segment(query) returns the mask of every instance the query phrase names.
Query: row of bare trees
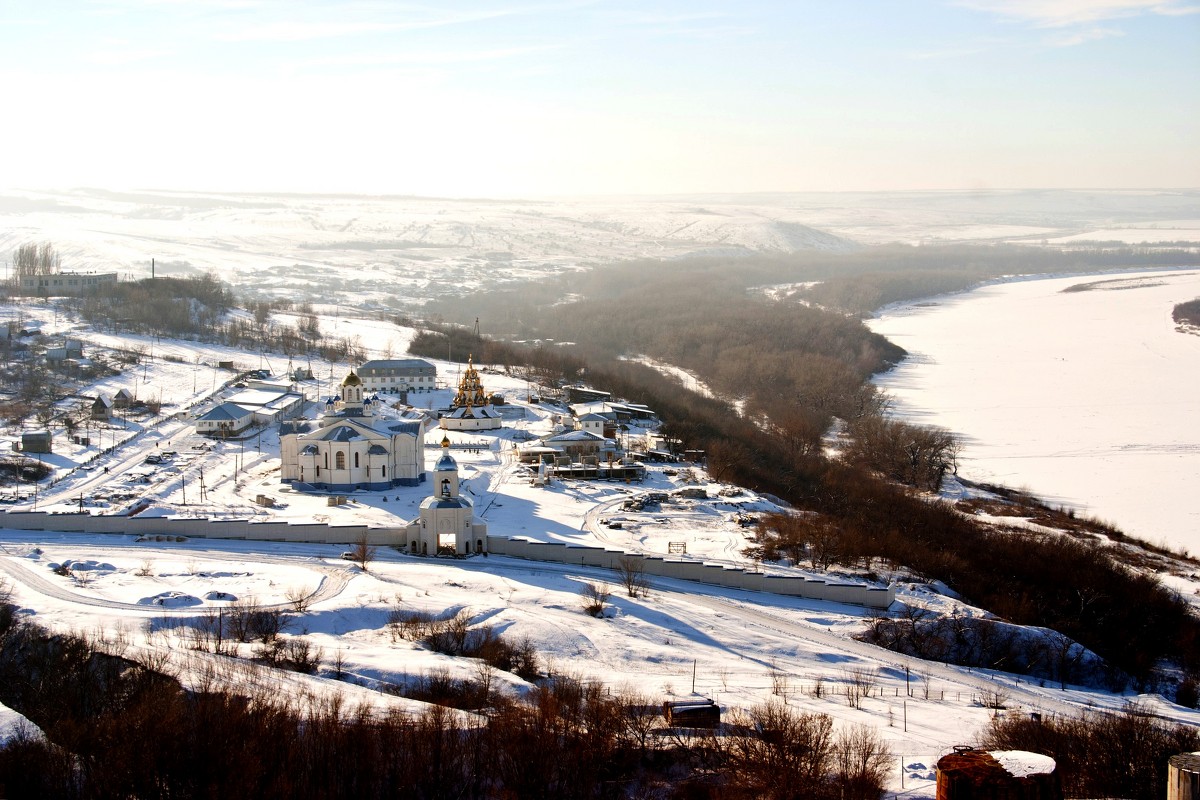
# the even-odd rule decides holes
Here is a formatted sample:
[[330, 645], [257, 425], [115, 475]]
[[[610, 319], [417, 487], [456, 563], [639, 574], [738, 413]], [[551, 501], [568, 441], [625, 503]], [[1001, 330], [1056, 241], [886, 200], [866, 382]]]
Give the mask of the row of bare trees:
[[735, 717], [718, 735], [664, 728], [656, 702], [634, 691], [618, 691], [568, 675], [539, 681], [524, 698], [510, 696], [485, 717], [470, 719], [433, 705], [425, 713], [380, 713], [366, 706], [349, 707], [338, 697], [279, 692], [271, 680], [244, 680], [241, 695], [219, 690], [214, 684], [189, 692], [164, 671], [166, 662], [135, 662], [105, 653], [101, 643], [74, 635], [53, 635], [17, 617], [11, 604], [0, 603], [0, 701], [31, 719], [47, 737], [17, 736], [0, 747], [0, 781], [7, 797], [247, 797], [604, 798], [633, 796], [671, 798], [703, 797], [835, 800], [877, 800], [891, 756], [877, 735], [864, 728], [835, 729], [830, 718], [772, 704]]
[[52, 244], [48, 242], [38, 243], [30, 243], [20, 244], [13, 253], [12, 263], [14, 276], [18, 281], [24, 277], [57, 274], [60, 270], [61, 258]]

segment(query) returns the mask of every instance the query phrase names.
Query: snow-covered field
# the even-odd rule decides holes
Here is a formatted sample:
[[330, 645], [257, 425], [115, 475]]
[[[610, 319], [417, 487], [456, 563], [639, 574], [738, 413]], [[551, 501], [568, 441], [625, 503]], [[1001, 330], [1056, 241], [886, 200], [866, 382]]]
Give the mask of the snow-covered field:
[[[354, 699], [408, 708], [412, 703], [377, 691], [437, 669], [472, 678], [476, 667], [392, 638], [385, 624], [392, 610], [464, 611], [508, 636], [532, 641], [553, 671], [633, 687], [658, 699], [698, 692], [732, 709], [781, 697], [791, 705], [831, 715], [839, 725], [866, 724], [879, 730], [896, 754], [893, 787], [902, 797], [933, 797], [932, 765], [951, 746], [974, 741], [992, 713], [975, 701], [982, 691], [1008, 694], [1011, 708], [1046, 713], [1117, 707], [1131, 698], [903, 658], [850, 637], [862, 629], [868, 612], [856, 607], [714, 588], [657, 578], [649, 597], [630, 598], [602, 571], [489, 556], [456, 561], [417, 559], [384, 550], [366, 573], [338, 557], [344, 547], [191, 540], [181, 542], [134, 541], [131, 537], [0, 531], [0, 578], [38, 621], [61, 630], [102, 631], [128, 653], [166, 656], [187, 677], [211, 665], [175, 626], [233, 600], [293, 606], [297, 596], [309, 596], [287, 635], [303, 635], [324, 651], [326, 660], [318, 677], [270, 673], [279, 691], [344, 691]], [[449, 201], [423, 198], [254, 197], [147, 192], [128, 196], [94, 191], [0, 193], [0, 250], [28, 241], [53, 241], [66, 269], [101, 269], [141, 276], [213, 272], [242, 291], [314, 301], [326, 336], [358, 337], [369, 357], [403, 356], [414, 332], [364, 314], [363, 308], [417, 305], [425, 299], [639, 256], [674, 257], [694, 252], [787, 252], [812, 247], [839, 250], [855, 243], [1094, 238], [1105, 227], [1165, 229], [1165, 221], [1200, 219], [1197, 193], [996, 193], [967, 198], [957, 193], [662, 198], [657, 200]], [[1152, 523], [1200, 531], [1195, 515], [1183, 519], [1189, 477], [1197, 475], [1195, 338], [1168, 329], [1170, 303], [1200, 295], [1195, 275], [1167, 275], [1163, 285], [1057, 294], [1059, 288], [1100, 278], [1026, 282], [982, 289], [982, 298], [1028, 291], [1004, 311], [980, 313], [974, 295], [937, 299], [938, 309], [972, 308], [955, 322], [931, 327], [927, 338], [952, 348], [946, 354], [922, 348], [921, 328], [887, 334], [917, 355], [887, 379], [901, 409], [971, 437], [964, 462], [968, 476], [1029, 486], [1107, 517], [1148, 539], [1169, 539], [1103, 504], [1126, 497], [1106, 487], [1101, 493], [1097, 465], [1119, 460], [1118, 475], [1148, 477], [1148, 486], [1129, 493], [1129, 505], [1153, 513]], [[353, 493], [348, 505], [330, 508], [324, 496], [303, 496], [278, 482], [278, 436], [269, 430], [244, 442], [209, 442], [174, 415], [203, 411], [226, 395], [233, 373], [215, 367], [219, 360], [281, 372], [287, 359], [197, 343], [111, 335], [83, 328], [47, 306], [0, 307], [0, 319], [42, 319], [45, 333], [83, 339], [87, 350], [140, 350], [140, 363], [89, 391], [126, 389], [162, 403], [162, 411], [92, 428], [93, 444], [69, 445], [60, 434], [53, 453], [54, 485], [7, 507], [118, 513], [137, 504], [153, 515], [249, 517], [394, 525], [413, 516], [428, 488]], [[523, 402], [530, 387], [522, 379], [485, 371], [487, 390], [506, 392], [521, 415], [503, 433], [452, 434], [467, 491], [491, 533], [663, 554], [682, 541], [690, 556], [735, 566], [747, 563], [737, 514], [760, 512], [772, 506], [753, 494], [665, 505], [652, 513], [623, 513], [620, 504], [633, 491], [708, 479], [655, 468], [642, 488], [603, 483], [532, 485], [508, 454], [512, 442], [550, 430], [562, 408]], [[946, 404], [945, 395], [918, 395], [924, 374], [906, 371], [959, 362], [991, 342], [1017, 362], [1000, 376], [1002, 360], [975, 356], [974, 381], [986, 394]], [[878, 672], [879, 694], [851, 709], [838, 691], [856, 669]], [[602, 620], [583, 614], [578, 591], [586, 581], [614, 585], [610, 611]], [[905, 602], [949, 611], [958, 601], [920, 583], [901, 583], [897, 596]], [[311, 397], [328, 393], [350, 365], [312, 361]], [[413, 401], [423, 409], [447, 403], [459, 366], [438, 360], [439, 390]], [[1200, 724], [1200, 715], [1154, 697], [1142, 698], [1155, 713]], [[982, 410], [1010, 411], [993, 425], [975, 431], [942, 414], [982, 419]], [[1068, 421], [1093, 420], [1090, 440], [1058, 440]], [[1086, 470], [1078, 496], [1043, 479]], [[1136, 371], [1152, 360], [1174, 365], [1171, 384]], [[877, 325], [921, 321], [920, 308], [890, 314]], [[143, 458], [167, 448], [180, 454], [158, 467]], [[1132, 326], [1116, 344], [1099, 346], [1099, 336]], [[960, 344], [992, 318], [996, 323], [971, 346]], [[1045, 354], [1082, 362], [1077, 375]], [[1028, 390], [1025, 401], [1005, 400], [999, 391]], [[1079, 400], [1065, 401], [1069, 387], [1089, 386]], [[520, 680], [503, 677], [506, 691], [523, 691]], [[335, 657], [350, 680], [334, 680]], [[19, 432], [0, 432], [6, 450]], [[57, 575], [51, 565], [69, 564], [71, 575]], [[1003, 452], [993, 462], [983, 458], [993, 447]], [[620, 516], [621, 529], [599, 521]], [[915, 403], [919, 396], [937, 396], [937, 402]]]
[[737, 255], [811, 250], [843, 252], [863, 245], [893, 242], [921, 243], [1121, 239], [1125, 241], [1200, 241], [1200, 192], [1036, 191], [727, 195], [529, 199], [460, 199], [384, 196], [261, 195], [154, 191], [128, 193], [78, 190], [0, 190], [0, 253], [29, 242], [51, 242], [62, 257], [63, 270], [113, 271], [134, 278], [148, 277], [155, 258], [157, 276], [215, 274], [244, 295], [364, 307], [413, 309], [432, 299], [635, 258], [673, 258], [696, 253]]
[[911, 353], [896, 369], [877, 377], [877, 384], [896, 399], [896, 413], [914, 421], [942, 426], [960, 434], [965, 442], [959, 473], [970, 479], [1027, 488], [1035, 494], [1105, 520], [1140, 538], [1200, 553], [1200, 510], [1193, 501], [1200, 463], [1200, 337], [1177, 331], [1170, 315], [1174, 304], [1200, 297], [1200, 271], [1182, 270], [1150, 273], [1077, 276], [995, 283], [972, 291], [885, 310], [870, 326]]
[[[1069, 714], [1085, 707], [1115, 708], [1131, 698], [1090, 689], [1044, 686], [1013, 677], [902, 657], [850, 638], [864, 627], [870, 612], [858, 607], [732, 590], [657, 578], [648, 597], [627, 598], [614, 573], [492, 556], [450, 561], [408, 557], [385, 548], [365, 573], [339, 556], [345, 547], [209, 540], [135, 541], [133, 537], [0, 531], [0, 578], [12, 586], [17, 603], [36, 620], [60, 630], [101, 631], [125, 654], [165, 659], [187, 679], [217, 679], [250, 681], [249, 673], [195, 650], [185, 628], [209, 611], [241, 601], [290, 607], [303, 596], [308, 610], [294, 613], [286, 635], [302, 636], [325, 653], [318, 676], [268, 672], [254, 679], [286, 693], [341, 691], [352, 699], [410, 709], [416, 703], [377, 691], [382, 684], [402, 684], [444, 667], [457, 677], [474, 678], [475, 663], [442, 656], [391, 635], [386, 622], [394, 609], [466, 614], [516, 640], [529, 637], [549, 669], [644, 692], [655, 699], [690, 696], [694, 690], [734, 710], [781, 698], [800, 709], [830, 714], [839, 725], [866, 724], [878, 730], [896, 753], [892, 786], [905, 797], [932, 798], [932, 763], [951, 746], [974, 740], [993, 712], [978, 703], [981, 692], [1003, 692], [1014, 710]], [[224, 394], [225, 374], [208, 366], [229, 351], [193, 342], [120, 340], [85, 330], [44, 306], [22, 306], [20, 314], [45, 320], [48, 330], [80, 336], [88, 348], [152, 346], [154, 354], [105, 386], [114, 390], [133, 380], [143, 394], [162, 397], [164, 418], [132, 420], [112, 432], [126, 443], [109, 455], [69, 444], [49, 457], [58, 481], [37, 497], [38, 510], [77, 510], [80, 499], [94, 513], [114, 513], [135, 503], [148, 505], [142, 515], [213, 515], [393, 525], [412, 517], [428, 486], [351, 494], [346, 506], [328, 507], [325, 497], [291, 492], [278, 479], [278, 437], [269, 430], [244, 442], [204, 440], [171, 413], [191, 405], [202, 409]], [[562, 481], [539, 489], [508, 455], [513, 441], [551, 430], [562, 408], [524, 402], [529, 386], [520, 378], [484, 370], [485, 387], [508, 395], [517, 416], [502, 432], [451, 433], [465, 488], [492, 533], [661, 554], [683, 541], [691, 558], [743, 566], [747, 532], [735, 519], [774, 507], [749, 491], [721, 498], [709, 483], [710, 500], [683, 500], [632, 514], [619, 508], [631, 492], [706, 483], [704, 472], [679, 465], [653, 467], [643, 486]], [[321, 329], [361, 335], [371, 356], [402, 351], [412, 332], [388, 323], [343, 314], [320, 317]], [[922, 583], [900, 583], [898, 598], [948, 612], [961, 603]], [[578, 592], [587, 581], [613, 587], [609, 613], [600, 620], [584, 614]], [[854, 709], [837, 692], [862, 669], [877, 675], [876, 695]], [[419, 397], [421, 407], [447, 403], [460, 366], [436, 361], [441, 389]], [[320, 380], [304, 386], [311, 395], [326, 393], [346, 367], [313, 363]], [[1149, 707], [1166, 718], [1200, 722], [1200, 715], [1148, 696]], [[159, 467], [143, 464], [144, 455], [168, 448], [180, 454]], [[522, 692], [525, 684], [505, 674], [497, 679], [505, 691]], [[261, 493], [277, 501], [273, 510], [252, 502]], [[202, 470], [208, 496], [197, 496]], [[70, 566], [70, 574], [56, 574], [54, 565]], [[30, 509], [33, 497], [11, 507]], [[617, 517], [620, 529], [600, 522]], [[91, 459], [90, 470], [72, 468]]]

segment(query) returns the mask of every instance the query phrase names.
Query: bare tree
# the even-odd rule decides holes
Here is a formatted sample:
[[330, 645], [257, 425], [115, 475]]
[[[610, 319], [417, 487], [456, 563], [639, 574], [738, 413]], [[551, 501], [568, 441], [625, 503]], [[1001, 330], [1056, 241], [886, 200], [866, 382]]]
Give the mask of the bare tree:
[[604, 608], [611, 596], [611, 591], [607, 583], [593, 583], [589, 582], [584, 584], [580, 591], [581, 601], [584, 611], [596, 618], [603, 616]]
[[285, 595], [293, 610], [297, 613], [303, 613], [307, 611], [311, 598], [312, 592], [305, 586], [300, 585], [290, 587], [286, 590]]
[[885, 418], [881, 415], [869, 415], [854, 422], [850, 430], [853, 439], [847, 450], [848, 459], [862, 464], [902, 483], [929, 491], [937, 491], [947, 473], [955, 473], [961, 445], [951, 432], [941, 428], [915, 425]]
[[62, 261], [51, 243], [45, 242], [40, 244], [28, 243], [19, 246], [13, 255], [13, 261], [14, 275], [18, 280], [23, 277], [54, 274], [58, 272]]
[[352, 545], [350, 551], [350, 560], [358, 564], [363, 571], [367, 571], [369, 562], [375, 559], [377, 548], [369, 543], [369, 539], [368, 535], [365, 531]]
[[618, 562], [617, 571], [620, 581], [625, 588], [629, 597], [634, 598], [647, 596], [650, 587], [645, 571], [644, 563], [640, 558], [631, 556], [622, 556]]

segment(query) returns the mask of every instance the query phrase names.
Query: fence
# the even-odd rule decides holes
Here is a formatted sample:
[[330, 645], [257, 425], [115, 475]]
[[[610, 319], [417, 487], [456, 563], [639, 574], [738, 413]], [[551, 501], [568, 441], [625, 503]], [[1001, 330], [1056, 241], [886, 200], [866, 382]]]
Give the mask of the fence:
[[726, 587], [852, 604], [883, 609], [889, 607], [895, 598], [895, 586], [885, 588], [855, 583], [831, 583], [805, 576], [779, 575], [698, 561], [632, 554], [600, 547], [571, 545], [499, 536], [488, 536], [489, 553], [534, 560], [618, 570], [629, 567], [646, 575], [692, 581]]
[[[575, 546], [499, 536], [488, 536], [488, 553], [538, 561], [587, 566], [615, 570], [627, 567], [652, 576], [685, 580], [726, 587], [859, 605], [874, 608], [887, 608], [895, 600], [895, 586], [884, 588], [864, 584], [831, 583], [803, 576], [777, 575], [698, 561], [631, 554], [597, 547]], [[85, 512], [63, 513], [8, 511], [0, 520], [0, 526], [21, 530], [127, 534], [147, 536], [179, 536], [203, 538], [335, 544], [358, 542], [364, 537], [370, 545], [404, 547], [406, 528], [359, 525], [336, 525], [241, 519], [180, 518], [92, 515]]]

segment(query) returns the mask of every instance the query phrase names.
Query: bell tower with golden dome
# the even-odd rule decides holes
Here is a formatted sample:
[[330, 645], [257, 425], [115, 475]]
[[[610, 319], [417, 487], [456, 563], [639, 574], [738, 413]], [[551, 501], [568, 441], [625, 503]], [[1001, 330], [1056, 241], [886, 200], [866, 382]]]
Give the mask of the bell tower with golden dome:
[[478, 372], [473, 365], [473, 355], [471, 355], [468, 362], [468, 366], [462, 377], [455, 397], [451, 406], [454, 409], [468, 407], [480, 407], [488, 405], [489, 401], [481, 382]]
[[502, 419], [492, 406], [490, 399], [482, 385], [479, 374], [473, 364], [473, 355], [469, 357], [468, 365], [460, 381], [458, 390], [448, 411], [441, 415], [439, 424], [443, 429], [454, 430], [486, 430], [502, 428]]

